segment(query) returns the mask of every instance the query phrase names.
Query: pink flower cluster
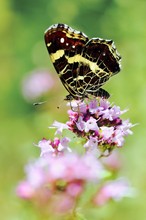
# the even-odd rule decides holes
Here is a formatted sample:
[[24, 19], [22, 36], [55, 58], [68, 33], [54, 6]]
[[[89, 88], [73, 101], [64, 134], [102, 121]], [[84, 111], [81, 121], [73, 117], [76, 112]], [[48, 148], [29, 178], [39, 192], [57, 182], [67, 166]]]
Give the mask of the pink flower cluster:
[[[85, 185], [88, 183], [93, 182], [97, 184], [103, 178], [109, 174], [105, 171], [103, 167], [99, 161], [92, 155], [86, 154], [88, 155], [80, 156], [74, 153], [68, 154], [68, 153], [63, 156], [52, 157], [51, 154], [41, 158], [33, 162], [26, 166], [25, 170], [26, 174], [26, 180], [20, 183], [17, 189], [17, 193], [21, 198], [31, 200], [36, 200], [41, 204], [46, 204], [54, 207], [57, 211], [61, 211], [63, 212], [69, 210], [73, 207], [78, 197], [79, 197], [83, 194]], [[57, 194], [59, 198], [68, 201], [67, 204], [64, 200], [63, 203], [59, 201], [56, 204], [56, 198], [54, 201], [54, 195]]]
[[[57, 128], [55, 133], [56, 137], [52, 140], [43, 138], [37, 145], [41, 151], [40, 158], [27, 165], [25, 169], [26, 177], [25, 181], [21, 181], [17, 188], [17, 195], [22, 198], [30, 201], [38, 205], [49, 212], [60, 212], [67, 213], [72, 210], [75, 209], [82, 197], [86, 192], [86, 188], [93, 184], [97, 189], [90, 197], [88, 201], [93, 201], [94, 205], [99, 206], [103, 205], [112, 199], [115, 200], [125, 197], [130, 191], [130, 187], [128, 183], [124, 181], [120, 181], [115, 179], [117, 173], [121, 165], [115, 150], [108, 158], [98, 157], [95, 152], [100, 152], [100, 156], [107, 155], [116, 147], [122, 147], [124, 142], [124, 137], [132, 133], [130, 129], [133, 125], [127, 120], [123, 120], [119, 117], [126, 111], [121, 111], [118, 106], [112, 106], [107, 100], [99, 99], [71, 102], [72, 109], [68, 111], [69, 119], [66, 123], [54, 122], [52, 127]], [[71, 146], [73, 139], [64, 136], [64, 131], [75, 134], [83, 140], [85, 149], [87, 149], [83, 154], [74, 152]]]
[[85, 142], [84, 147], [88, 150], [92, 150], [97, 149], [101, 151], [103, 153], [108, 154], [116, 147], [122, 147], [124, 143], [124, 137], [132, 133], [133, 132], [129, 129], [133, 126], [129, 121], [130, 120], [123, 120], [119, 117], [127, 110], [121, 111], [119, 106], [111, 105], [108, 100], [100, 99], [94, 99], [89, 102], [86, 102], [76, 103], [72, 106], [72, 110], [68, 110], [69, 118], [70, 120], [66, 123], [68, 126], [69, 130], [77, 134], [77, 135], [86, 139], [86, 144]]

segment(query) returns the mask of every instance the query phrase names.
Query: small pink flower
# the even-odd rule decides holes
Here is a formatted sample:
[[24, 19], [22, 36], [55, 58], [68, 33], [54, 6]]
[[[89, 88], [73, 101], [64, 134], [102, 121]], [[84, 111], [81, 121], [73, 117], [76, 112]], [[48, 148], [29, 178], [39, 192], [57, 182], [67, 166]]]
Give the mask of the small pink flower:
[[64, 129], [68, 129], [68, 125], [66, 124], [55, 121], [54, 121], [52, 125], [54, 127], [52, 128], [57, 128], [55, 135], [56, 134], [62, 134], [62, 133]]
[[68, 145], [70, 141], [70, 139], [66, 137], [65, 137], [61, 139], [60, 142], [58, 146], [58, 151], [61, 151], [68, 150], [68, 152], [72, 152], [71, 148], [68, 146]]
[[106, 184], [101, 187], [97, 193], [97, 194], [94, 199], [94, 203], [99, 206], [104, 205], [110, 200], [114, 200], [116, 201], [120, 200], [124, 197], [128, 197], [133, 195], [134, 193], [134, 191], [130, 186], [128, 181], [124, 179], [120, 178], [120, 179], [115, 180], [107, 182]]
[[66, 214], [73, 210], [74, 206], [75, 206], [76, 202], [75, 198], [71, 197], [68, 193], [64, 193], [57, 195], [57, 197], [52, 199], [51, 204], [48, 205], [51, 207], [51, 211], [53, 211], [52, 216], [54, 213], [59, 214], [57, 213], [62, 214]]
[[84, 189], [84, 185], [83, 185], [82, 181], [76, 181], [69, 183], [67, 187], [67, 192], [70, 196], [75, 197], [76, 197], [80, 196]]
[[72, 111], [75, 112], [86, 113], [87, 107], [85, 103], [81, 100], [72, 100], [71, 103], [67, 103], [67, 106], [71, 106]]
[[108, 140], [109, 142], [112, 137], [114, 133], [114, 127], [110, 127], [102, 126], [100, 132], [101, 135], [103, 140], [108, 142]]
[[111, 172], [115, 172], [119, 171], [122, 166], [122, 159], [120, 153], [119, 155], [119, 151], [115, 150], [107, 157], [103, 157], [101, 158], [102, 162], [106, 167], [107, 169], [113, 171]]
[[84, 145], [85, 149], [89, 152], [91, 152], [95, 153], [96, 152], [97, 153], [98, 142], [98, 138], [96, 137], [94, 137], [90, 136], [86, 143]]
[[105, 99], [101, 99], [103, 98], [99, 99], [99, 107], [104, 110], [107, 109], [111, 108], [109, 107], [111, 106], [109, 101]]
[[134, 133], [129, 129], [134, 126], [128, 121], [130, 120], [124, 120], [120, 126], [118, 128], [123, 134], [124, 135], [126, 136], [130, 134], [131, 135]]
[[46, 140], [45, 138], [43, 139], [40, 141], [39, 140], [38, 146], [41, 150], [41, 154], [40, 155], [41, 157], [47, 155], [51, 153], [54, 153], [55, 151], [56, 150], [52, 147], [51, 143], [51, 140]]
[[79, 116], [79, 117], [76, 123], [76, 127], [77, 127], [79, 131], [83, 131], [85, 128], [85, 121], [84, 121], [82, 116]]
[[23, 181], [21, 182], [20, 182], [16, 190], [16, 192], [17, 196], [21, 197], [23, 199], [27, 199], [28, 200], [32, 198], [35, 190], [34, 189], [27, 181]]
[[78, 112], [72, 111], [73, 110], [68, 110], [68, 114], [71, 121], [72, 120], [73, 121], [78, 119]]
[[29, 164], [25, 167], [25, 171], [27, 174], [27, 179], [30, 185], [35, 189], [39, 188], [44, 182], [46, 178], [45, 178], [44, 174], [44, 170], [42, 169], [42, 165], [45, 165], [40, 163], [44, 162], [43, 163], [45, 162], [42, 160], [37, 160], [34, 164], [33, 162]]
[[46, 140], [45, 138], [40, 141], [39, 142], [37, 146], [41, 149], [41, 153], [40, 156], [43, 157], [48, 157], [50, 155], [55, 156], [59, 154], [60, 153], [62, 153], [67, 150], [67, 151], [71, 152], [71, 150], [69, 146], [68, 145], [70, 141], [70, 139], [66, 137], [64, 137], [60, 139], [56, 137], [57, 138], [53, 138], [55, 139], [51, 141], [52, 140]]
[[90, 117], [85, 123], [85, 128], [84, 129], [87, 134], [89, 131], [96, 131], [96, 133], [99, 129], [97, 123], [97, 119], [96, 119], [92, 117]]
[[124, 135], [121, 131], [117, 129], [115, 132], [115, 134], [113, 138], [112, 139], [112, 144], [113, 142], [116, 146], [117, 144], [117, 147], [122, 147], [124, 143]]
[[99, 106], [98, 105], [98, 101], [95, 99], [94, 99], [90, 101], [89, 106], [89, 111], [92, 115], [93, 114], [97, 113]]

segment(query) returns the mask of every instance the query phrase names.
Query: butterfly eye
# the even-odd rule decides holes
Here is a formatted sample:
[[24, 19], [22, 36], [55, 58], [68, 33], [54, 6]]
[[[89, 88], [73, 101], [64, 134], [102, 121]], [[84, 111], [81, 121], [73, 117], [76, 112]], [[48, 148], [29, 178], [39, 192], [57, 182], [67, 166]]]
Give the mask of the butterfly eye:
[[105, 58], [106, 54], [104, 51], [102, 54]]

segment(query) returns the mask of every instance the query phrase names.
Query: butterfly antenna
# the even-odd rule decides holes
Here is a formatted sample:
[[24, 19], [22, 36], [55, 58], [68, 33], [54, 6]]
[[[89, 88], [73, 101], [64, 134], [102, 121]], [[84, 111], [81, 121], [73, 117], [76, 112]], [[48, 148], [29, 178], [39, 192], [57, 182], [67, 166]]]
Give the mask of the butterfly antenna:
[[42, 101], [44, 102], [39, 102], [33, 103], [33, 106], [36, 106], [41, 105], [47, 103], [47, 101]]

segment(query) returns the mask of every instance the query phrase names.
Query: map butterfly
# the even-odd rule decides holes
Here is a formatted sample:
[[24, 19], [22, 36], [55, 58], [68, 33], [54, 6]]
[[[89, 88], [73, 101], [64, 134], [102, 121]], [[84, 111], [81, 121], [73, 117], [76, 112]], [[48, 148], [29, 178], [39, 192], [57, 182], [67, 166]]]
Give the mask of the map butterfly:
[[84, 33], [77, 31], [65, 24], [55, 24], [48, 28], [45, 33], [45, 42], [52, 62], [64, 86], [69, 93], [66, 99], [82, 99], [90, 95], [99, 96], [104, 98], [108, 98], [110, 96], [108, 92], [100, 87], [112, 76], [116, 74], [120, 71], [120, 62], [121, 58], [117, 51], [113, 41], [111, 40], [106, 40], [99, 38], [93, 38], [89, 39]]

